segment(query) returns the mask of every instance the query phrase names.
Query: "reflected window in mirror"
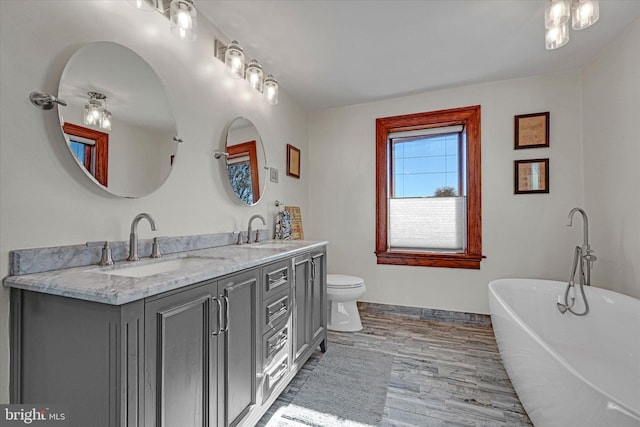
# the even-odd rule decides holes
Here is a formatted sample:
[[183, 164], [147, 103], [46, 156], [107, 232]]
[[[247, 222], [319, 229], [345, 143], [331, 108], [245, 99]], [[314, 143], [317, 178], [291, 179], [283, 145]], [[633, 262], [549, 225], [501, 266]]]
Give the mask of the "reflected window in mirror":
[[224, 149], [226, 164], [221, 170], [224, 180], [230, 183], [227, 187], [242, 204], [251, 206], [259, 202], [264, 192], [267, 179], [266, 174], [266, 155], [260, 134], [254, 124], [249, 120], [243, 117], [237, 117], [229, 123], [224, 141], [226, 145]]
[[68, 139], [70, 148], [79, 164], [83, 166], [87, 172], [99, 182], [103, 186], [108, 187], [108, 153], [109, 135], [103, 132], [70, 123], [64, 123], [63, 130]]
[[251, 205], [260, 199], [260, 192], [258, 172], [258, 161], [257, 156], [256, 141], [254, 140], [227, 147], [227, 171], [229, 175], [229, 179], [234, 192], [243, 203]]

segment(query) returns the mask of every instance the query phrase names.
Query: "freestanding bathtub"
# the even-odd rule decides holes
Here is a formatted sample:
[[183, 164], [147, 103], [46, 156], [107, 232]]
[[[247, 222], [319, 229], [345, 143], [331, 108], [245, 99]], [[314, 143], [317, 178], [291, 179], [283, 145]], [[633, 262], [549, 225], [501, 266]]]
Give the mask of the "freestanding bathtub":
[[[526, 279], [500, 279], [489, 283], [489, 301], [493, 326], [498, 346], [507, 372], [518, 395], [532, 422], [538, 427], [557, 426], [640, 427], [640, 300], [598, 288], [584, 287], [591, 311], [585, 316], [579, 317], [569, 313], [562, 315], [555, 306], [559, 295], [563, 295], [566, 283], [554, 281]], [[576, 305], [576, 311], [581, 312], [582, 306]]]

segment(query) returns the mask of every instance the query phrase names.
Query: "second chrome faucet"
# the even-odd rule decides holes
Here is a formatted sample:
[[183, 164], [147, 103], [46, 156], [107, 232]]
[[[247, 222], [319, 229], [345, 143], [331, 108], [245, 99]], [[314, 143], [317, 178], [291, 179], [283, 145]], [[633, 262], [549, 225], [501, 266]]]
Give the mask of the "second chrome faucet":
[[131, 226], [129, 248], [130, 246], [128, 261], [139, 261], [138, 250], [138, 240], [137, 231], [138, 223], [143, 219], [147, 219], [150, 224], [152, 232], [157, 230], [155, 222], [149, 214], [145, 213], [140, 213], [134, 217]]
[[[247, 237], [247, 242], [245, 243], [251, 243], [252, 225], [252, 221], [255, 219], [259, 219], [262, 221], [263, 225], [266, 225], [266, 221], [262, 215], [257, 214], [252, 216], [251, 216], [248, 222]], [[257, 243], [258, 239], [258, 234], [256, 231], [256, 238], [255, 240]]]

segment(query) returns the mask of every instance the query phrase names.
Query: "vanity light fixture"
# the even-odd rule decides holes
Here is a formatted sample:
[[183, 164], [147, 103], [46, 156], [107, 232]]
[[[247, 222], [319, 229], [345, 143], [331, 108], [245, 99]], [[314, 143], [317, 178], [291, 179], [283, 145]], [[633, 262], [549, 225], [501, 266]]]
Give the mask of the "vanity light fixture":
[[197, 38], [196, 29], [197, 31], [197, 12], [192, 0], [172, 0], [169, 9], [169, 16], [171, 24], [171, 32], [182, 39], [189, 41], [195, 41]]
[[253, 59], [249, 64], [246, 69], [246, 79], [249, 83], [251, 87], [261, 93], [263, 92], [263, 71], [262, 67], [257, 60]]
[[218, 39], [214, 39], [214, 49], [215, 57], [226, 65], [227, 69], [232, 76], [236, 78], [244, 78], [248, 81], [250, 86], [264, 95], [270, 104], [275, 105], [278, 103], [278, 83], [272, 74], [268, 74], [264, 77], [264, 70], [257, 60], [253, 59], [250, 63], [245, 66], [244, 62], [245, 58], [244, 52], [236, 40], [231, 41], [230, 45], [226, 45]]
[[587, 28], [596, 22], [599, 18], [599, 0], [545, 0], [545, 13], [544, 17], [545, 25], [545, 46], [547, 50], [551, 50], [559, 48], [569, 42], [569, 21], [571, 17], [572, 27], [575, 31]]

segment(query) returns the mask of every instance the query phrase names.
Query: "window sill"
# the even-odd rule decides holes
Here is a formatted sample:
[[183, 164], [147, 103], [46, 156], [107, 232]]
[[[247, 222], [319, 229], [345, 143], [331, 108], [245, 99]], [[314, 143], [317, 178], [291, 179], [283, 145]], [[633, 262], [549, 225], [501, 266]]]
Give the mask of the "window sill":
[[460, 253], [443, 254], [439, 253], [403, 252], [386, 251], [384, 252], [376, 252], [377, 260], [377, 264], [401, 265], [412, 266], [437, 267], [450, 268], [473, 269], [480, 269], [480, 262], [485, 256]]

